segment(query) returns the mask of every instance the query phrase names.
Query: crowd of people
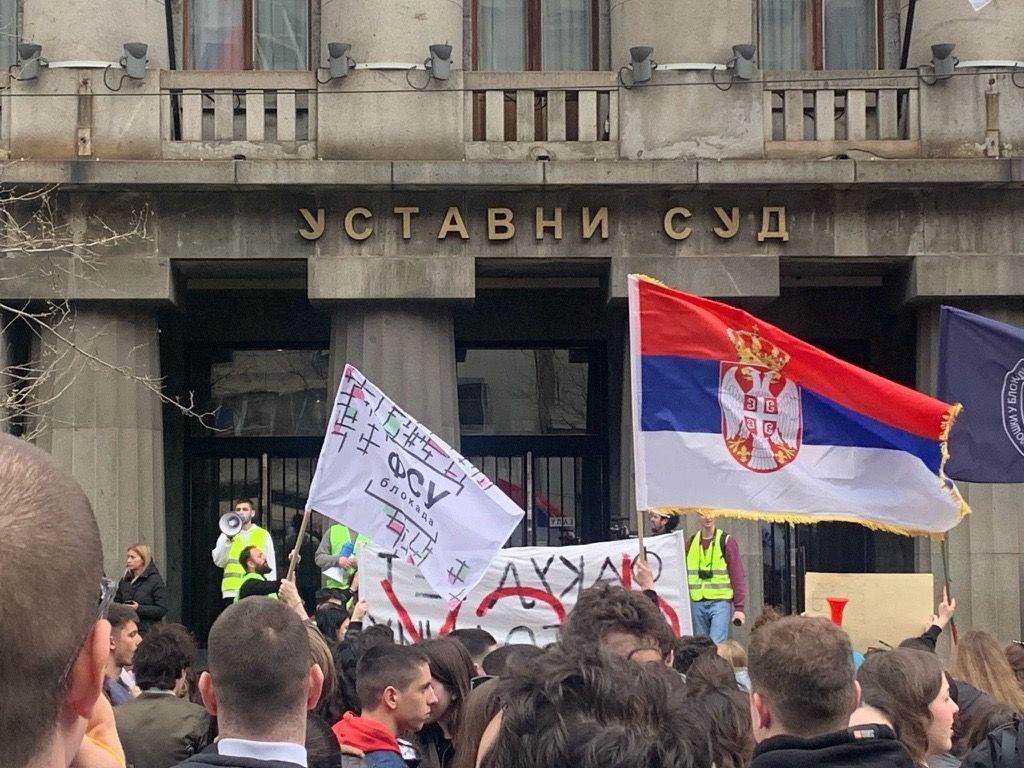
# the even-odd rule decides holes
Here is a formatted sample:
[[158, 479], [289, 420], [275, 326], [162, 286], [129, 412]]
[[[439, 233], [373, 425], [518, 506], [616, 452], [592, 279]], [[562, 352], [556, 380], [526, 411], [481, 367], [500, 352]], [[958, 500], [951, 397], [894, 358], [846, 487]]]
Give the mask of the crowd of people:
[[[936, 642], [955, 612], [955, 602], [944, 598], [925, 631], [894, 648], [856, 654], [844, 630], [823, 618], [787, 616], [768, 608], [752, 622], [748, 645], [704, 636], [675, 637], [651, 592], [602, 583], [583, 591], [552, 646], [504, 645], [479, 628], [465, 628], [409, 646], [397, 643], [389, 627], [362, 623], [367, 609], [340, 583], [318, 593], [316, 614], [309, 617], [292, 581], [279, 581], [274, 600], [257, 592], [238, 600], [248, 568], [230, 584], [234, 593], [209, 633], [206, 661], [200, 666], [189, 630], [142, 609], [160, 599], [150, 552], [136, 545], [120, 586], [104, 578], [99, 532], [88, 501], [76, 483], [41, 450], [0, 435], [0, 576], [5, 586], [0, 607], [6, 649], [0, 656], [0, 685], [5, 693], [0, 718], [1, 764], [15, 768], [405, 768], [722, 768], [1024, 766], [1024, 646], [1002, 647], [987, 631], [964, 631], [947, 665], [936, 653]], [[61, 622], [38, 608], [52, 600], [52, 584], [36, 577], [36, 552], [53, 552], [50, 575], [63, 585]]]

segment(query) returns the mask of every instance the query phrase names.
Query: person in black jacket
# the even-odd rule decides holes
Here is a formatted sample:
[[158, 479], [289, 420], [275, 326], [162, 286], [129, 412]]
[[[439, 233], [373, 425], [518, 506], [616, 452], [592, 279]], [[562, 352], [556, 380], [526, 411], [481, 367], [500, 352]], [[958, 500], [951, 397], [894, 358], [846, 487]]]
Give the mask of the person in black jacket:
[[128, 549], [125, 572], [119, 583], [115, 601], [133, 607], [140, 619], [139, 628], [140, 634], [145, 635], [151, 626], [162, 619], [167, 612], [167, 603], [166, 586], [152, 558], [152, 551], [149, 545], [139, 542]]

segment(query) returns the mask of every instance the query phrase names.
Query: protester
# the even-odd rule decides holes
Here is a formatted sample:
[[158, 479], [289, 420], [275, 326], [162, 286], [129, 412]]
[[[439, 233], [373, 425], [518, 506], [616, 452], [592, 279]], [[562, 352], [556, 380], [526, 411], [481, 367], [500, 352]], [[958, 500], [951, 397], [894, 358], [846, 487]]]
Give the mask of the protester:
[[680, 518], [679, 515], [675, 515], [663, 514], [659, 512], [650, 511], [648, 518], [652, 534], [656, 535], [667, 534], [674, 532], [678, 526]]
[[749, 693], [750, 689], [750, 680], [747, 665], [747, 652], [736, 640], [730, 640], [717, 645], [717, 654], [730, 663], [734, 671], [734, 676], [737, 683], [741, 688]]
[[954, 727], [954, 740], [952, 752], [957, 757], [962, 759], [966, 754], [983, 742], [988, 734], [1003, 726], [1013, 723], [1017, 718], [1017, 714], [1011, 707], [994, 699], [989, 699], [975, 706], [969, 716], [958, 715]]
[[855, 680], [849, 637], [840, 628], [823, 618], [784, 617], [761, 626], [751, 637], [748, 658], [752, 689], [751, 708], [756, 746], [750, 768], [797, 768], [815, 766], [826, 768], [909, 768], [915, 764], [906, 749], [897, 739], [890, 726], [871, 724], [849, 728], [849, 720], [859, 703], [859, 687]]
[[247, 599], [230, 606], [218, 617], [210, 631], [208, 646], [208, 671], [202, 673], [199, 684], [205, 708], [218, 722], [219, 738], [217, 743], [180, 764], [186, 768], [291, 768], [308, 765], [305, 744], [307, 712], [318, 702], [324, 675], [318, 666], [310, 666], [307, 632], [295, 612], [280, 601], [264, 599]]
[[457, 629], [449, 633], [448, 637], [456, 640], [464, 646], [471, 656], [477, 675], [484, 675], [482, 664], [484, 658], [498, 648], [498, 643], [489, 632], [477, 627]]
[[361, 715], [349, 712], [332, 728], [341, 744], [361, 750], [368, 768], [407, 768], [398, 739], [398, 734], [419, 731], [427, 721], [437, 700], [431, 680], [431, 673], [426, 655], [417, 648], [390, 644], [376, 646], [366, 651], [358, 662], [356, 674], [359, 699], [363, 704]]
[[903, 640], [898, 646], [902, 648], [909, 648], [931, 652], [935, 652], [938, 638], [943, 630], [950, 622], [955, 611], [956, 603], [955, 599], [950, 599], [947, 590], [943, 589], [943, 598], [938, 605], [936, 613], [932, 615], [929, 627], [920, 636]]
[[394, 636], [389, 627], [381, 625], [374, 625], [361, 632], [348, 634], [333, 650], [333, 655], [336, 673], [336, 684], [331, 700], [324, 713], [325, 718], [328, 722], [336, 724], [346, 712], [358, 713], [362, 709], [357, 687], [357, 666], [361, 657], [372, 648], [382, 645], [394, 645]]
[[[89, 502], [78, 483], [44, 452], [13, 436], [0, 434], [0, 582], [0, 617], [4, 646], [0, 658], [0, 690], [3, 698], [0, 719], [0, 752], [4, 768], [68, 768], [74, 760], [89, 768], [124, 768], [124, 756], [114, 726], [113, 711], [101, 694], [109, 652], [110, 626], [104, 617], [117, 585], [103, 578], [103, 555], [99, 530]], [[44, 607], [54, 605], [54, 585], [60, 585], [59, 621]], [[47, 552], [46, 578], [40, 578], [39, 556]]]
[[674, 642], [674, 652], [673, 667], [681, 674], [685, 676], [694, 662], [702, 656], [715, 656], [717, 652], [717, 646], [706, 634], [696, 636], [684, 636], [677, 638]]
[[115, 604], [111, 606], [108, 612], [108, 619], [111, 625], [111, 634], [109, 651], [105, 671], [104, 692], [111, 704], [115, 706], [131, 700], [140, 693], [137, 687], [126, 683], [122, 676], [125, 668], [131, 666], [134, 654], [141, 641], [138, 625], [138, 617], [134, 610], [128, 606]]
[[250, 546], [258, 547], [265, 554], [269, 569], [265, 574], [271, 582], [276, 579], [276, 562], [273, 541], [269, 532], [254, 523], [255, 506], [251, 499], [237, 499], [234, 505], [234, 512], [242, 517], [243, 523], [239, 532], [231, 536], [221, 532], [211, 553], [214, 564], [218, 567], [224, 569], [221, 585], [222, 598], [225, 606], [234, 602], [246, 572], [238, 560], [243, 549]]
[[780, 619], [786, 615], [785, 611], [780, 608], [766, 604], [758, 616], [751, 625], [751, 634], [757, 631], [764, 626]]
[[1018, 685], [1024, 690], [1024, 644], [1020, 641], [1013, 641], [1004, 649], [1004, 653], [1011, 668], [1015, 674]]
[[734, 538], [716, 527], [714, 515], [707, 511], [699, 513], [700, 529], [689, 541], [686, 556], [694, 635], [709, 635], [716, 644], [728, 639], [730, 621], [741, 626], [745, 621], [746, 580], [739, 548]]
[[952, 748], [953, 726], [958, 707], [949, 694], [949, 684], [941, 663], [935, 655], [921, 650], [903, 648], [869, 654], [856, 675], [861, 688], [862, 703], [884, 713], [899, 739], [906, 747], [917, 765], [926, 765], [929, 758], [948, 753]]
[[642, 594], [607, 583], [601, 583], [582, 591], [574, 607], [560, 628], [561, 643], [572, 652], [594, 655], [601, 647], [618, 656], [642, 663], [655, 662], [671, 665], [675, 638], [663, 615], [653, 602]]
[[722, 657], [704, 655], [698, 658], [692, 665], [686, 679], [687, 704], [694, 712], [698, 721], [701, 725], [700, 734], [706, 741], [706, 750], [711, 758], [711, 764], [718, 768], [744, 768], [749, 763], [754, 747], [749, 698], [747, 694], [737, 686], [732, 666]]
[[495, 649], [485, 657], [481, 665], [484, 675], [492, 677], [503, 677], [507, 675], [509, 670], [521, 665], [530, 663], [532, 659], [543, 653], [542, 649], [534, 645], [528, 644], [509, 644]]
[[115, 719], [128, 764], [137, 768], [169, 768], [205, 748], [211, 739], [209, 715], [204, 708], [181, 697], [185, 693], [187, 671], [194, 661], [195, 649], [186, 629], [169, 626], [155, 628], [144, 638], [135, 653], [133, 663], [135, 678], [141, 692], [138, 698], [115, 707]]
[[273, 598], [277, 598], [280, 582], [268, 580], [267, 575], [271, 573], [271, 566], [265, 553], [257, 546], [253, 545], [244, 547], [239, 554], [239, 563], [243, 570], [243, 575], [239, 584], [238, 592], [234, 599], [236, 603], [240, 599], [252, 596], [261, 596]]
[[475, 768], [479, 744], [488, 725], [501, 711], [501, 698], [499, 694], [500, 679], [489, 679], [473, 689], [465, 700], [458, 728], [453, 739], [454, 756], [451, 768]]
[[349, 591], [354, 590], [353, 579], [357, 570], [358, 554], [366, 544], [372, 543], [368, 537], [357, 532], [340, 523], [330, 525], [327, 533], [322, 539], [315, 553], [315, 563], [324, 575], [326, 587]]
[[341, 768], [342, 754], [338, 740], [331, 727], [322, 717], [311, 711], [307, 716], [305, 744], [307, 753], [308, 768]]
[[144, 636], [153, 624], [163, 619], [167, 612], [167, 602], [166, 587], [153, 559], [151, 547], [144, 543], [138, 543], [128, 549], [126, 560], [126, 570], [119, 583], [115, 601], [133, 608], [139, 618], [139, 631]]
[[344, 628], [349, 621], [349, 615], [345, 608], [330, 603], [318, 607], [315, 612], [314, 617], [316, 625], [325, 638], [332, 642], [337, 642], [345, 636]]
[[426, 725], [417, 735], [416, 742], [420, 748], [423, 768], [450, 768], [454, 756], [453, 737], [458, 728], [464, 702], [471, 689], [471, 681], [476, 672], [472, 659], [464, 646], [458, 641], [445, 637], [422, 642], [418, 647], [428, 660], [436, 701], [432, 704], [430, 715]]
[[958, 680], [963, 680], [1014, 709], [1017, 713], [1024, 713], [1024, 694], [1002, 648], [994, 636], [984, 630], [974, 630], [963, 633], [954, 649], [949, 669], [952, 676]]
[[313, 710], [317, 715], [325, 716], [337, 682], [336, 677], [336, 669], [332, 651], [328, 642], [316, 627], [306, 623], [307, 636], [310, 655], [310, 666], [318, 666], [323, 674], [324, 680], [319, 698]]
[[556, 645], [526, 667], [516, 670], [500, 684], [502, 710], [485, 731], [477, 756], [481, 768], [688, 768], [696, 765], [711, 766], [710, 757], [696, 763], [690, 739], [699, 730], [688, 710], [679, 677], [662, 664], [637, 665], [605, 651], [585, 656]]

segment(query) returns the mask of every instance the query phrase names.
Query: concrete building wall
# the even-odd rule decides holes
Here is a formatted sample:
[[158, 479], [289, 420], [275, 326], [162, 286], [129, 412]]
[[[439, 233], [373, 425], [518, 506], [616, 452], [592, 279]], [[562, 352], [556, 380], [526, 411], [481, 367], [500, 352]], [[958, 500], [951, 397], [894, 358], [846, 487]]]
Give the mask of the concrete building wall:
[[[940, 43], [956, 43], [954, 54], [962, 60], [1024, 60], [1024, 43], [1019, 32], [1024, 26], [1024, 7], [1020, 3], [1004, 0], [996, 0], [976, 13], [969, 3], [917, 2], [913, 26], [911, 55], [908, 63], [911, 67], [929, 63], [932, 59], [930, 45]], [[909, 0], [901, 0], [902, 17], [905, 22]]]

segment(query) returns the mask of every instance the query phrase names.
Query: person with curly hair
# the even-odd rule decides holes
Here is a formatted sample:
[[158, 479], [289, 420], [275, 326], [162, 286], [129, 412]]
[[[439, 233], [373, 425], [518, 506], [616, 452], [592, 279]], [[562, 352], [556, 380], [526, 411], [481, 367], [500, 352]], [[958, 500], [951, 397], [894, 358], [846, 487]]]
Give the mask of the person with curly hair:
[[563, 645], [570, 650], [591, 655], [603, 648], [617, 656], [642, 663], [655, 662], [672, 664], [675, 641], [673, 633], [662, 613], [651, 599], [644, 594], [607, 583], [602, 583], [583, 591], [560, 630], [560, 638]]

